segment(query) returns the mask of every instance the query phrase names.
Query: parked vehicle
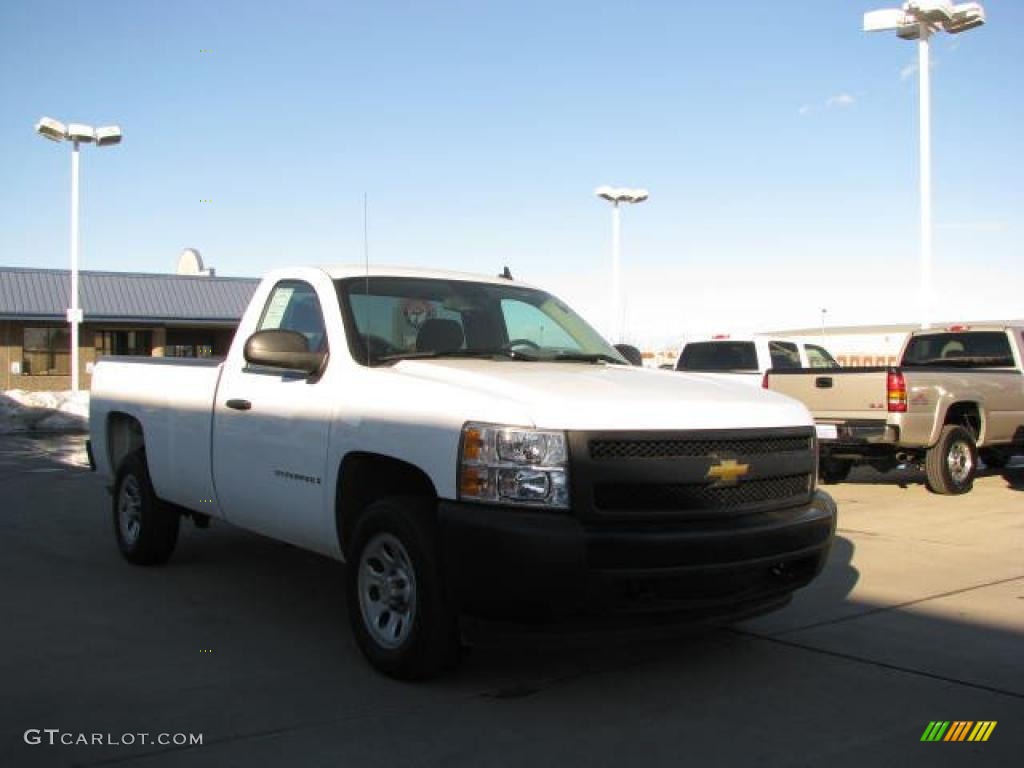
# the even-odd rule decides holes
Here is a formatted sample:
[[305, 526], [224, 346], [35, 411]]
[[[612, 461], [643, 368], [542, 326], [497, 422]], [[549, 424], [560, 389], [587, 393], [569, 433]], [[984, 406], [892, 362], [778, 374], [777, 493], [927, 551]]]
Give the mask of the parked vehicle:
[[164, 563], [172, 554], [183, 515], [204, 526], [211, 516], [348, 563], [347, 606], [355, 637], [369, 662], [388, 675], [410, 679], [435, 674], [452, 664], [459, 653], [459, 615], [522, 620], [585, 616], [673, 614], [682, 619], [724, 619], [774, 609], [821, 571], [835, 531], [836, 505], [815, 487], [814, 426], [804, 405], [772, 393], [632, 366], [565, 304], [542, 290], [509, 280], [410, 269], [291, 268], [269, 274], [256, 291], [225, 361], [104, 358], [95, 367], [92, 390], [90, 455], [113, 490], [112, 522], [119, 550], [132, 564]]
[[681, 350], [675, 368], [679, 371], [708, 374], [716, 378], [726, 378], [739, 380], [752, 386], [760, 386], [765, 372], [770, 369], [839, 368], [838, 364], [825, 348], [819, 345], [763, 336], [741, 338], [719, 335], [707, 340], [693, 341], [686, 343]]
[[924, 464], [929, 489], [939, 494], [963, 494], [971, 489], [979, 458], [991, 467], [1003, 467], [1014, 453], [1024, 453], [1024, 376], [1022, 372], [1024, 328], [995, 325], [919, 330], [909, 336], [901, 353], [899, 367], [845, 368], [827, 372], [772, 369], [764, 379], [767, 388], [803, 401], [815, 416], [820, 442], [820, 476], [824, 482], [842, 482], [855, 464], [866, 463], [884, 472], [907, 462]]

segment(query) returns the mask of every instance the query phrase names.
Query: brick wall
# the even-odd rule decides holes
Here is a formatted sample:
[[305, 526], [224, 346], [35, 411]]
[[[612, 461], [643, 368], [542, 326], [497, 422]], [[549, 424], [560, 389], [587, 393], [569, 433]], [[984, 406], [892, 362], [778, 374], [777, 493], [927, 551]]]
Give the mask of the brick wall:
[[[56, 327], [54, 323], [10, 321], [0, 321], [0, 362], [3, 366], [0, 376], [4, 389], [21, 389], [39, 391], [68, 390], [71, 386], [71, 375], [32, 375], [16, 374], [12, 372], [12, 364], [23, 362], [23, 349], [24, 327]], [[91, 383], [91, 377], [87, 372], [87, 366], [95, 361], [94, 337], [93, 330], [86, 326], [81, 326], [79, 334], [79, 356], [80, 386], [84, 389], [88, 389]]]

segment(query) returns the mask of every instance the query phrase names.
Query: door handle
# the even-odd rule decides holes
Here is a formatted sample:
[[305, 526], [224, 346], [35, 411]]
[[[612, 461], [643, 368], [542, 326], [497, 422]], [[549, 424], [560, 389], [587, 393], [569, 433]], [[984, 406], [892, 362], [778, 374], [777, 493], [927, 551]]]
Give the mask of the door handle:
[[833, 379], [830, 377], [817, 377], [815, 380], [815, 386], [818, 388], [832, 388], [833, 384]]
[[243, 399], [228, 399], [225, 404], [229, 408], [242, 411], [247, 411], [251, 409], [252, 405], [250, 401]]

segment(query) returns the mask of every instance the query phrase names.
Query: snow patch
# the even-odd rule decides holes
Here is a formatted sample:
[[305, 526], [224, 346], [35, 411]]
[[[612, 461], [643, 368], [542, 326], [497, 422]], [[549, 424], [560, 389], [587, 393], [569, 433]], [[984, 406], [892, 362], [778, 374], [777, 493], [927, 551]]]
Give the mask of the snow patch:
[[71, 391], [37, 392], [16, 389], [0, 392], [0, 434], [26, 432], [82, 432], [88, 429], [89, 403], [89, 392], [80, 392], [74, 395]]

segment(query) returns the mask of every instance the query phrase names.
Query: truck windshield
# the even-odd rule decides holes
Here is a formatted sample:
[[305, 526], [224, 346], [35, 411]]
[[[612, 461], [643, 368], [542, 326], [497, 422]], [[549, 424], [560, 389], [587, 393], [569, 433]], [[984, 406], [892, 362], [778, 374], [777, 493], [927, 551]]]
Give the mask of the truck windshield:
[[758, 371], [757, 357], [754, 343], [749, 341], [711, 341], [690, 343], [685, 346], [677, 366], [677, 370], [712, 372], [735, 371]]
[[476, 357], [531, 362], [542, 361], [628, 364], [622, 355], [572, 310], [550, 294], [511, 283], [507, 285], [445, 279], [381, 276], [365, 278], [347, 278], [335, 282], [345, 320], [349, 347], [354, 359], [365, 365], [386, 364], [404, 359], [447, 357]]
[[990, 367], [1014, 367], [1014, 362], [1007, 336], [1003, 331], [977, 331], [971, 332], [929, 333], [912, 337], [907, 345], [901, 365], [905, 367], [920, 366]]

